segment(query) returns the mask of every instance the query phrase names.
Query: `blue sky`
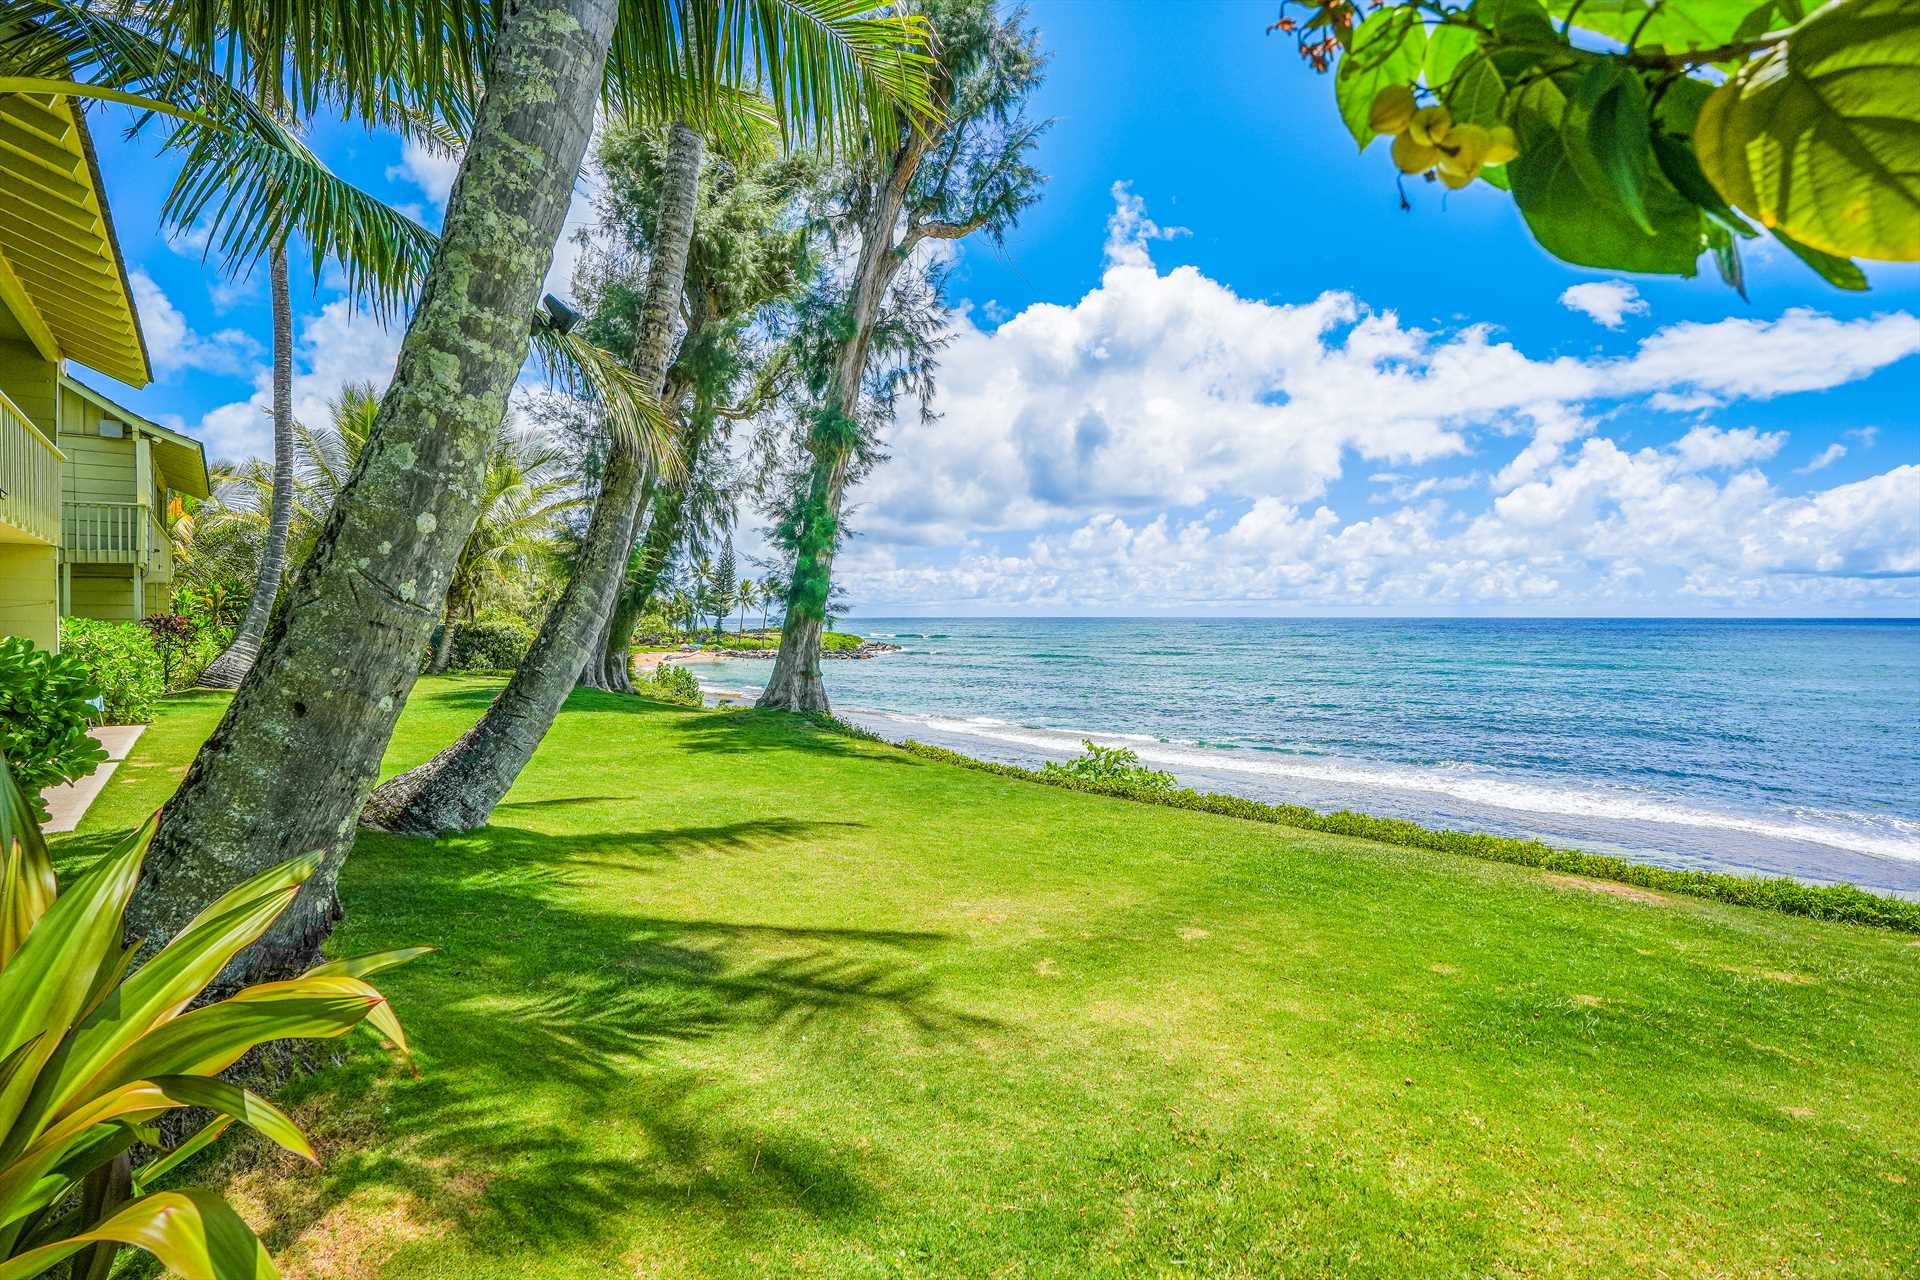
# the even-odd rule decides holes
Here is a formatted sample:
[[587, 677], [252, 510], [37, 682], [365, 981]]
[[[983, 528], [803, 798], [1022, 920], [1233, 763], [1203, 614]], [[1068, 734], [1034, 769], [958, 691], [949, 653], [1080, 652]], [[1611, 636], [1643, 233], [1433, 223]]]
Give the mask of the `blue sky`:
[[[1783, 253], [1750, 253], [1748, 302], [1707, 273], [1697, 279], [1619, 278], [1558, 263], [1532, 245], [1507, 197], [1482, 185], [1457, 194], [1409, 183], [1414, 211], [1403, 213], [1382, 147], [1358, 155], [1334, 114], [1330, 84], [1303, 68], [1285, 39], [1264, 35], [1273, 5], [1034, 4], [1051, 67], [1034, 109], [1056, 121], [1038, 152], [1048, 191], [1002, 247], [964, 246], [951, 281], [959, 312], [931, 427], [904, 413], [887, 463], [862, 487], [840, 575], [858, 612], [986, 614], [1920, 614], [1920, 267], [1870, 264], [1871, 294], [1832, 291]], [[157, 209], [171, 171], [99, 123], [102, 163], [160, 376], [134, 405], [203, 437], [217, 456], [264, 447], [265, 289], [229, 280], [156, 234]], [[313, 414], [345, 378], [386, 379], [398, 339], [301, 270], [295, 284], [302, 410]], [[321, 153], [371, 190], [437, 221], [451, 167], [337, 126], [314, 135]]]

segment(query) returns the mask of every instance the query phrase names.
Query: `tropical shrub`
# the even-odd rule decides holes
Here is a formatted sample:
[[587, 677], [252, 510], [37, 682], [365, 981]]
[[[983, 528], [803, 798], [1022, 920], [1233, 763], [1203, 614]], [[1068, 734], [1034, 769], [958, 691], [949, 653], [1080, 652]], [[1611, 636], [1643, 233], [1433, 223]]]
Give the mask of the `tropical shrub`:
[[1322, 73], [1338, 65], [1334, 94], [1341, 118], [1360, 147], [1391, 136], [1391, 168], [1457, 189], [1479, 180], [1510, 194], [1538, 244], [1565, 261], [1595, 268], [1692, 276], [1706, 253], [1729, 285], [1744, 292], [1739, 242], [1768, 234], [1828, 282], [1843, 289], [1865, 290], [1868, 281], [1852, 258], [1912, 261], [1920, 251], [1920, 6], [1905, 0], [1669, 0], [1656, 4], [1585, 0], [1475, 0], [1471, 3], [1335, 0], [1284, 0], [1274, 29], [1293, 34], [1303, 60]]
[[703, 697], [697, 680], [686, 667], [663, 662], [651, 675], [633, 682], [633, 690], [637, 694], [680, 705], [697, 707], [703, 705]]
[[[385, 998], [364, 980], [428, 950], [411, 948], [321, 964], [295, 979], [252, 986], [202, 1008], [189, 1007], [234, 955], [259, 938], [321, 862], [318, 853], [277, 865], [237, 887], [209, 906], [132, 976], [126, 978], [122, 915], [140, 874], [158, 815], [60, 892], [46, 845], [16, 779], [0, 760], [0, 1041], [0, 1280], [40, 1276], [71, 1258], [72, 1276], [105, 1276], [121, 1246], [136, 1245], [182, 1276], [219, 1280], [257, 1280], [279, 1274], [251, 1230], [223, 1198], [201, 1189], [148, 1191], [158, 1179], [220, 1136], [236, 1119], [308, 1161], [316, 1157], [299, 1129], [273, 1103], [217, 1075], [258, 1044], [271, 1040], [333, 1038], [365, 1023], [407, 1057], [404, 1033]], [[209, 1110], [214, 1118], [171, 1151], [134, 1173], [128, 1156], [134, 1142], [155, 1140], [153, 1121], [182, 1106]]]
[[42, 788], [86, 776], [107, 756], [105, 750], [86, 732], [94, 714], [92, 702], [100, 696], [83, 665], [69, 655], [47, 653], [22, 637], [0, 637], [0, 755], [14, 762], [14, 770], [28, 803], [41, 822], [49, 816], [39, 793]]
[[204, 670], [233, 642], [237, 629], [234, 625], [203, 622], [194, 637], [181, 652], [168, 685], [168, 693], [197, 687]]
[[148, 719], [165, 689], [163, 662], [146, 628], [134, 622], [110, 622], [71, 616], [61, 619], [61, 652], [81, 663], [104, 699], [103, 716], [106, 723], [140, 723]]
[[177, 614], [157, 614], [141, 619], [141, 624], [147, 631], [162, 662], [163, 689], [171, 692], [175, 687], [176, 668], [182, 664], [198, 634], [198, 627], [187, 617]]
[[519, 667], [533, 644], [534, 633], [525, 623], [517, 619], [492, 614], [455, 625], [450, 670], [509, 670]]
[[1046, 761], [1041, 772], [1048, 777], [1057, 776], [1088, 783], [1117, 784], [1148, 791], [1171, 791], [1177, 783], [1171, 774], [1150, 769], [1140, 764], [1138, 754], [1131, 749], [1102, 747], [1090, 740], [1083, 740], [1084, 753], [1065, 762]]

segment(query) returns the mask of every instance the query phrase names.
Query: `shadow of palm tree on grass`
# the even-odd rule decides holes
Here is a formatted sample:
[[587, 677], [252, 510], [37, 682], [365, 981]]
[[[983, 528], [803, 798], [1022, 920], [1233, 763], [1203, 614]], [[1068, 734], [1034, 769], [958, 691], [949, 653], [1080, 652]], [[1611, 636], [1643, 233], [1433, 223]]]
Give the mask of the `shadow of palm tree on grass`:
[[[601, 1242], [641, 1206], [681, 1212], [700, 1205], [706, 1226], [748, 1238], [769, 1215], [799, 1212], [829, 1219], [870, 1210], [862, 1157], [806, 1122], [749, 1118], [743, 1084], [694, 1046], [721, 1039], [788, 1037], [818, 1029], [942, 1042], [995, 1033], [996, 1020], [943, 1003], [929, 964], [951, 940], [941, 933], [674, 917], [621, 908], [616, 895], [592, 896], [595, 876], [643, 869], [657, 860], [801, 843], [846, 823], [763, 819], [659, 829], [558, 835], [504, 826], [434, 843], [367, 834], [347, 866], [348, 951], [428, 941], [442, 951], [382, 979], [422, 1058], [422, 1078], [406, 1080], [367, 1050], [295, 1087], [288, 1099], [315, 1131], [328, 1165], [313, 1171], [255, 1145], [226, 1158], [233, 1185], [262, 1211], [275, 1252], [340, 1236], [339, 1218], [382, 1203], [411, 1222], [384, 1238], [460, 1236], [470, 1247], [501, 1258], [552, 1245]], [[371, 1275], [381, 1258], [358, 1264]]]

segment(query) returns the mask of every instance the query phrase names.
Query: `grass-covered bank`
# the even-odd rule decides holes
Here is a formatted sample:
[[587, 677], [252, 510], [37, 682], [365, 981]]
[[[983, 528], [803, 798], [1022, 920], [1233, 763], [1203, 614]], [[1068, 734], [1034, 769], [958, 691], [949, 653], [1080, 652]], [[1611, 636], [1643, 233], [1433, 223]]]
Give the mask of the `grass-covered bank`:
[[[1786, 878], [1674, 869], [1549, 845], [1536, 840], [1430, 828], [1407, 820], [1376, 817], [1345, 810], [1324, 813], [1299, 805], [1269, 803], [1223, 793], [1202, 792], [1183, 787], [1144, 785], [1124, 779], [1080, 779], [1063, 770], [1033, 769], [978, 759], [909, 739], [898, 746], [920, 758], [1087, 793], [1425, 849], [1601, 879], [1624, 885], [1688, 895], [1792, 914], [1920, 933], [1920, 903], [1867, 892], [1849, 884], [1813, 885]], [[835, 720], [830, 726], [855, 736], [882, 740], [855, 725]]]
[[[425, 941], [443, 948], [385, 983], [421, 1054], [422, 1079], [399, 1078], [370, 1046], [298, 1091], [328, 1167], [229, 1163], [230, 1185], [270, 1226], [290, 1275], [376, 1277], [1137, 1275], [1575, 1275], [1900, 1276], [1920, 1264], [1919, 946], [1893, 932], [1814, 921], [1432, 852], [1037, 786], [838, 737], [779, 716], [672, 709], [614, 696], [578, 695], [488, 831], [435, 844], [366, 836], [347, 869], [339, 953]], [[62, 857], [75, 859], [164, 798], [221, 704], [204, 696], [170, 702]], [[403, 717], [388, 767], [422, 760], [478, 714], [495, 684], [427, 680]]]

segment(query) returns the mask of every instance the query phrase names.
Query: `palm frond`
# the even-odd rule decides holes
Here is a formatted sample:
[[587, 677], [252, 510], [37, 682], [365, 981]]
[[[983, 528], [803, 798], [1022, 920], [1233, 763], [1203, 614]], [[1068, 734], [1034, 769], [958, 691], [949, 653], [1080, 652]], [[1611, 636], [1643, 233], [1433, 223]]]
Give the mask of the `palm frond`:
[[[241, 271], [297, 231], [311, 247], [315, 272], [328, 257], [335, 257], [347, 272], [349, 288], [383, 314], [404, 306], [423, 277], [435, 245], [431, 232], [334, 174], [294, 133], [229, 80], [158, 34], [168, 27], [134, 23], [74, 0], [9, 0], [12, 22], [0, 32], [0, 70], [11, 78], [50, 77], [66, 83], [71, 93], [129, 104], [144, 111], [129, 130], [136, 133], [159, 119], [169, 131], [166, 147], [182, 155], [182, 170], [163, 207], [162, 219], [182, 231], [203, 224], [210, 232], [209, 246], [228, 270]], [[430, 132], [404, 97], [377, 110], [383, 122], [407, 121], [415, 133]]]
[[596, 403], [604, 411], [610, 432], [620, 433], [636, 444], [645, 460], [663, 477], [678, 478], [684, 468], [675, 428], [654, 394], [635, 373], [607, 351], [577, 334], [548, 323], [535, 323], [532, 342], [552, 382], [564, 390]]
[[808, 141], [855, 152], [871, 138], [890, 145], [903, 123], [935, 117], [933, 31], [926, 18], [867, 0], [622, 0], [607, 70], [606, 100], [624, 115], [661, 122], [704, 117], [700, 95], [726, 87], [751, 89], [766, 96], [789, 144]]
[[309, 246], [315, 276], [330, 256], [343, 267], [348, 293], [366, 300], [378, 316], [386, 317], [409, 304], [427, 271], [438, 243], [435, 235], [409, 217], [337, 176], [286, 127], [268, 117], [259, 131], [181, 128], [168, 145], [185, 153], [180, 173], [162, 209], [162, 218], [181, 230], [203, 224], [209, 231], [208, 251], [217, 254], [230, 269], [245, 267], [298, 234]]

